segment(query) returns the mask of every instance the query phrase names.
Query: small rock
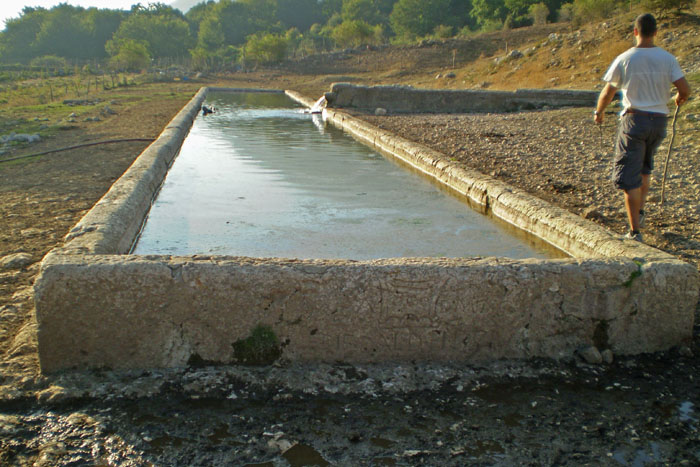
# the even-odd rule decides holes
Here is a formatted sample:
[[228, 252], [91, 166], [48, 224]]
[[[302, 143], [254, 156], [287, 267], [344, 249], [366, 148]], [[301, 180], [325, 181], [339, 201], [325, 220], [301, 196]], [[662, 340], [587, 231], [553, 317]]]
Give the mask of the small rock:
[[604, 361], [598, 349], [594, 346], [589, 346], [578, 351], [579, 355], [589, 364], [600, 364]]
[[376, 108], [375, 111], [375, 115], [378, 116], [383, 116], [387, 115], [387, 110], [383, 108]]
[[69, 117], [70, 118], [76, 118], [77, 116], [78, 115], [74, 112], [70, 114]]
[[20, 231], [20, 235], [25, 238], [30, 238], [38, 236], [42, 234], [42, 231], [36, 228], [28, 228]]
[[452, 72], [450, 72], [445, 75], [446, 80], [447, 79], [452, 79], [456, 78], [456, 74]]
[[603, 351], [602, 350], [601, 355], [602, 359], [604, 363], [608, 364], [612, 364], [614, 360], [614, 356], [612, 351], [609, 349], [607, 349]]
[[586, 209], [585, 209], [583, 213], [583, 217], [586, 219], [593, 220], [599, 220], [604, 218], [603, 214], [596, 208], [594, 207], [590, 207]]
[[523, 57], [523, 53], [516, 49], [515, 49], [508, 53], [507, 57], [511, 59], [518, 59]]
[[679, 347], [678, 351], [681, 356], [686, 357], [693, 357], [693, 353], [689, 346], [685, 346], [687, 345], [683, 345]]
[[8, 255], [0, 258], [0, 269], [17, 269], [26, 267], [34, 262], [31, 255], [27, 253], [22, 252]]
[[440, 79], [444, 76], [440, 73], [438, 73], [435, 78], [436, 79]]
[[108, 105], [104, 107], [103, 112], [106, 114], [110, 115], [114, 115], [117, 113]]

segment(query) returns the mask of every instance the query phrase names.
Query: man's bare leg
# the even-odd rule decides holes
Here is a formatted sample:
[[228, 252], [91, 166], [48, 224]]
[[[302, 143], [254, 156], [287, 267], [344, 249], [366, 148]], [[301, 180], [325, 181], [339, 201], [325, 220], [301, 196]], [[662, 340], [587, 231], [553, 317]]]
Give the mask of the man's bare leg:
[[640, 210], [643, 203], [642, 188], [640, 187], [630, 190], [625, 190], [625, 202], [630, 230], [638, 232], [639, 230], [639, 226]]
[[645, 205], [650, 188], [650, 184], [651, 176], [649, 175], [642, 175], [641, 197], [641, 201], [640, 210], [644, 210]]

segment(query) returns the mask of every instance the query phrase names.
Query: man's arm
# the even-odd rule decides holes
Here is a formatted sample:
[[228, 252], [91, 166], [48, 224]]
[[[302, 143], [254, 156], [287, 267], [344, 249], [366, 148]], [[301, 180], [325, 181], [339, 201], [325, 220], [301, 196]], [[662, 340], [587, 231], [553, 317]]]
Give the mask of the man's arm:
[[690, 85], [687, 80], [683, 77], [678, 80], [673, 82], [673, 84], [677, 89], [678, 92], [675, 98], [676, 105], [680, 107], [684, 103], [687, 101], [691, 93]]
[[594, 117], [595, 122], [599, 124], [603, 123], [604, 116], [604, 112], [606, 108], [614, 98], [617, 88], [608, 82], [601, 92], [598, 99], [596, 110]]

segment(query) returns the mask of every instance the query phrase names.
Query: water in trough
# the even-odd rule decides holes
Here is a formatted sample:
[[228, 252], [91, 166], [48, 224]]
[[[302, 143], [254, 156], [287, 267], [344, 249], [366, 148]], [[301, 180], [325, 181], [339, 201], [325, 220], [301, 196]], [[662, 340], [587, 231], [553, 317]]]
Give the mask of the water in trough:
[[451, 257], [500, 256], [514, 258], [542, 258], [560, 256], [552, 248], [473, 210], [464, 202], [398, 163], [385, 157], [322, 121], [320, 116], [309, 114], [285, 95], [276, 93], [215, 93], [208, 96], [207, 105], [217, 108], [214, 114], [198, 116], [153, 205], [133, 253], [182, 255], [207, 254], [261, 257], [369, 259], [399, 257]]

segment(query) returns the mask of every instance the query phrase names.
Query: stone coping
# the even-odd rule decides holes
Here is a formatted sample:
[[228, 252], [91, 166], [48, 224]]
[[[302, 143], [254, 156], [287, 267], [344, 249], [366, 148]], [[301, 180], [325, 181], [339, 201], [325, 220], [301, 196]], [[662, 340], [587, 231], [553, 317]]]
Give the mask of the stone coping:
[[[694, 310], [698, 295], [698, 270], [652, 247], [622, 239], [592, 223], [484, 175], [452, 166], [438, 153], [377, 128], [344, 112], [328, 109], [325, 117], [362, 141], [401, 160], [491, 210], [493, 214], [540, 237], [574, 256], [570, 259], [548, 260], [406, 258], [361, 262], [346, 260], [301, 260], [194, 255], [185, 257], [128, 255], [168, 169], [210, 89], [202, 88], [112, 187], [66, 236], [66, 242], [45, 256], [35, 288], [40, 363], [43, 372], [75, 367], [139, 368], [186, 365], [191, 360], [215, 363], [241, 363], [240, 348], [260, 325], [270, 331], [281, 358], [298, 361], [355, 362], [450, 360], [472, 362], [495, 358], [562, 357], [591, 344], [625, 354], [663, 350], [692, 338]], [[288, 90], [289, 96], [310, 107], [314, 101]]]
[[507, 112], [552, 107], [581, 106], [594, 108], [599, 92], [582, 90], [540, 89], [520, 89], [513, 91], [436, 89], [422, 89], [409, 86], [384, 85], [374, 86], [366, 86], [347, 83], [335, 83], [331, 85], [331, 90], [324, 95], [330, 108], [351, 108], [374, 112], [378, 108], [397, 113], [453, 113], [476, 112]]

